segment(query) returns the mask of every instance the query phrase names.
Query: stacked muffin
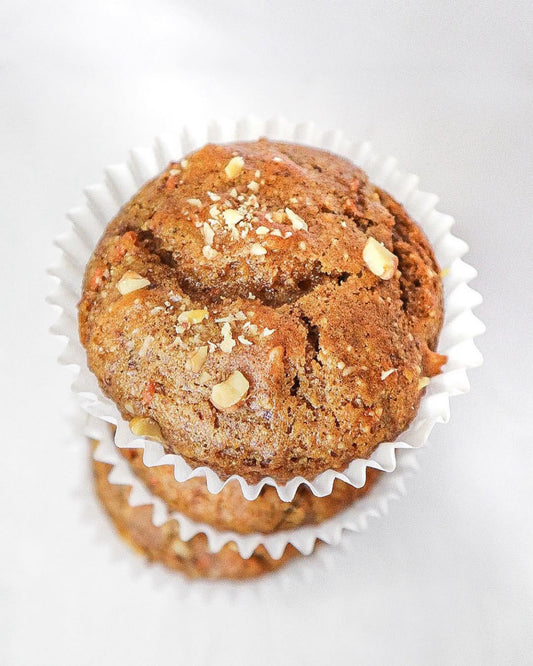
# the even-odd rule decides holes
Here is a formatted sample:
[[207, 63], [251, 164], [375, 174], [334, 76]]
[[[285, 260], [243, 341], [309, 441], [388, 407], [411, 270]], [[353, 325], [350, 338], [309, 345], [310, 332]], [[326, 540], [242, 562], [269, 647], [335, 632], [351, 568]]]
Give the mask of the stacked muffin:
[[[432, 250], [420, 229], [388, 194], [369, 183], [365, 173], [348, 161], [318, 149], [261, 140], [224, 145], [209, 145], [169, 167], [137, 193], [109, 225], [87, 267], [79, 310], [79, 327], [88, 362], [104, 393], [113, 400], [136, 436], [158, 439], [167, 453], [181, 456], [192, 467], [207, 466], [223, 480], [235, 474], [250, 484], [267, 477], [281, 485], [300, 475], [310, 481], [325, 470], [342, 470], [357, 458], [368, 458], [382, 441], [393, 441], [413, 420], [424, 388], [446, 359], [434, 351], [443, 318], [441, 278]], [[275, 488], [265, 488], [255, 501], [245, 499], [238, 481], [229, 482], [217, 496], [210, 493], [203, 477], [177, 483], [170, 467], [146, 467], [137, 449], [124, 449], [132, 471], [172, 509], [221, 530], [264, 534], [322, 522], [353, 503], [377, 478], [372, 472], [362, 492], [337, 480], [330, 495], [319, 499], [301, 485], [292, 502], [281, 502]], [[274, 569], [297, 552], [289, 546], [281, 560], [273, 560], [261, 547], [246, 561], [229, 543], [218, 553], [209, 553], [205, 536], [182, 542], [176, 521], [155, 528], [148, 511], [128, 506], [126, 488], [109, 484], [104, 464], [95, 463], [98, 494], [121, 532], [151, 557], [193, 575], [243, 577]]]

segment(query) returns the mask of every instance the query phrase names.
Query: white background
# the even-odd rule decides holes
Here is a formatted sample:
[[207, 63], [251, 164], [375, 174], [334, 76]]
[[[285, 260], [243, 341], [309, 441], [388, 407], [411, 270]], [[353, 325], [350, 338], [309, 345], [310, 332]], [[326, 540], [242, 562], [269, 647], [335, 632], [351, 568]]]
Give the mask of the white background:
[[[271, 2], [74, 1], [36, 2], [5, 0], [0, 4], [1, 374], [2, 441], [0, 495], [0, 665], [291, 664], [347, 663], [421, 666], [447, 664], [533, 664], [533, 452], [530, 423], [533, 405], [532, 322], [532, 207], [533, 101], [532, 11], [527, 2]], [[410, 483], [408, 496], [364, 534], [351, 538], [326, 569], [319, 559], [308, 581], [296, 569], [287, 586], [273, 576], [270, 583], [226, 589], [184, 585], [177, 576], [155, 576], [132, 563], [135, 557], [118, 545], [95, 506], [83, 476], [86, 452], [69, 392], [70, 373], [54, 361], [63, 345], [46, 333], [56, 314], [43, 300], [54, 284], [44, 270], [57, 256], [51, 240], [66, 228], [65, 210], [80, 203], [82, 186], [101, 180], [103, 166], [124, 160], [129, 149], [191, 120], [251, 113], [265, 117], [280, 113], [295, 121], [311, 119], [326, 128], [340, 128], [356, 139], [369, 138], [378, 150], [398, 156], [401, 166], [421, 175], [421, 188], [440, 194], [440, 210], [456, 216], [455, 232], [472, 246], [467, 260], [480, 270], [473, 285], [486, 299], [477, 312], [489, 329], [480, 342], [486, 365], [471, 373], [472, 393], [453, 401], [451, 424], [437, 427], [420, 458], [422, 470]]]

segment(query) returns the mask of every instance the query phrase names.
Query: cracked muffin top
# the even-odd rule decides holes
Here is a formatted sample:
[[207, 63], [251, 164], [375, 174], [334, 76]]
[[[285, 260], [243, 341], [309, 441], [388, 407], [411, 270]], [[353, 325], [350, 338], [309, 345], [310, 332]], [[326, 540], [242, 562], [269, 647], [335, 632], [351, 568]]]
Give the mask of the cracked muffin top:
[[207, 146], [173, 164], [139, 191], [108, 226], [87, 267], [79, 310], [79, 330], [89, 363], [103, 390], [116, 404], [135, 434], [160, 438], [167, 452], [181, 454], [191, 466], [207, 465], [224, 478], [236, 473], [253, 483], [268, 475], [282, 483], [300, 474], [309, 479], [327, 469], [343, 470], [353, 459], [368, 457], [381, 442], [394, 440], [412, 421], [428, 378], [438, 373], [446, 358], [434, 352], [443, 317], [442, 290], [439, 269], [428, 241], [400, 204], [369, 182], [365, 173], [345, 159], [317, 149], [263, 140], [251, 142]]

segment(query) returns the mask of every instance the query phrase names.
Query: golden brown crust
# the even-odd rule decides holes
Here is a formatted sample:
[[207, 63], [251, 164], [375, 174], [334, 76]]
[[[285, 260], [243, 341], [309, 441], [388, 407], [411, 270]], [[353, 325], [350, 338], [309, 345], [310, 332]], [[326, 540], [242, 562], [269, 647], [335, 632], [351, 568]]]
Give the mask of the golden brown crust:
[[304, 485], [299, 488], [292, 502], [284, 502], [280, 500], [276, 490], [271, 487], [264, 487], [256, 500], [249, 501], [244, 498], [238, 481], [231, 481], [217, 494], [209, 493], [205, 478], [195, 478], [179, 483], [175, 480], [172, 466], [147, 467], [143, 462], [141, 449], [119, 449], [120, 453], [127, 459], [133, 471], [151, 493], [161, 498], [170, 509], [184, 514], [196, 522], [206, 523], [219, 530], [227, 530], [245, 534], [256, 532], [269, 533], [322, 522], [335, 515], [368, 492], [380, 474], [376, 469], [368, 468], [366, 485], [361, 489], [357, 489], [347, 484], [337, 480], [330, 495], [321, 498], [317, 497]]
[[[437, 371], [443, 361], [433, 353], [443, 317], [439, 269], [426, 238], [397, 202], [369, 183], [365, 174], [348, 161], [319, 150], [265, 141], [221, 146], [208, 145], [181, 163], [175, 163], [136, 194], [109, 226], [87, 267], [79, 310], [80, 334], [90, 365], [104, 392], [116, 402], [124, 418], [147, 416], [159, 423], [168, 452], [181, 454], [192, 466], [207, 465], [223, 477], [236, 473], [253, 483], [268, 475], [282, 483], [300, 474], [309, 479], [328, 468], [343, 469], [355, 458], [368, 457], [380, 442], [394, 440], [414, 418], [420, 397], [419, 379]], [[370, 236], [396, 255], [399, 270], [387, 280], [371, 271], [362, 253]], [[229, 409], [220, 409], [213, 397], [213, 386], [222, 383], [235, 371], [241, 372], [249, 386]], [[137, 290], [122, 294], [121, 281], [127, 271], [137, 274]], [[183, 320], [191, 310], [207, 311], [198, 323]]]
[[288, 545], [283, 556], [278, 560], [272, 559], [263, 546], [259, 546], [249, 559], [242, 559], [233, 543], [226, 544], [218, 553], [209, 553], [206, 536], [200, 533], [187, 542], [180, 540], [178, 524], [175, 520], [170, 520], [158, 528], [152, 524], [152, 506], [131, 507], [128, 503], [130, 487], [111, 484], [107, 479], [111, 466], [104, 463], [93, 461], [94, 476], [97, 495], [121, 536], [134, 548], [142, 553], [148, 560], [157, 561], [172, 569], [178, 570], [193, 578], [212, 578], [243, 579], [257, 576], [277, 569], [299, 553], [293, 547]]

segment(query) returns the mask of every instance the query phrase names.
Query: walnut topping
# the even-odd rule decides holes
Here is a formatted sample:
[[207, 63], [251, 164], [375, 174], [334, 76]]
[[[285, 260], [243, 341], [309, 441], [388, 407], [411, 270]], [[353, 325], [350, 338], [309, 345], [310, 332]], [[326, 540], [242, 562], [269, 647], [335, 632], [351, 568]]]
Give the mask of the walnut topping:
[[145, 278], [133, 271], [126, 271], [117, 283], [117, 289], [123, 296], [134, 291], [145, 288], [151, 284], [149, 280]]
[[218, 254], [218, 253], [215, 249], [210, 246], [207, 245], [202, 248], [202, 253], [205, 258], [209, 260], [215, 259]]
[[203, 204], [202, 204], [201, 200], [194, 198], [190, 198], [192, 199], [187, 199], [187, 203], [188, 203], [192, 206], [194, 206], [198, 208], [202, 208]]
[[208, 345], [203, 345], [196, 350], [188, 360], [187, 365], [189, 369], [193, 372], [197, 373], [201, 370], [207, 359], [208, 353]]
[[308, 227], [306, 223], [300, 216], [295, 213], [289, 208], [285, 208], [285, 212], [290, 221], [292, 225], [294, 230], [303, 230], [307, 231]]
[[255, 181], [251, 181], [247, 186], [248, 189], [253, 192], [256, 193], [259, 191], [259, 184]]
[[151, 439], [161, 442], [163, 441], [161, 430], [157, 422], [150, 418], [146, 417], [134, 417], [129, 423], [130, 430], [134, 435]]
[[180, 539], [174, 537], [170, 543], [170, 547], [175, 555], [182, 560], [186, 560], [191, 558], [191, 547]]
[[381, 376], [381, 380], [384, 380], [393, 373], [398, 371], [396, 370], [398, 369], [394, 368], [386, 371], [382, 371]]
[[225, 322], [222, 327], [221, 331], [223, 339], [219, 346], [222, 351], [226, 353], [231, 353], [236, 344], [232, 337], [232, 333], [230, 325], [228, 322]]
[[265, 327], [262, 334], [265, 337], [267, 337], [271, 335], [275, 332], [275, 329], [269, 329]]
[[205, 371], [203, 371], [198, 378], [199, 383], [204, 385], [208, 383], [212, 378], [210, 374]]
[[231, 227], [234, 226], [244, 219], [244, 215], [238, 211], [234, 209], [228, 209], [223, 211], [222, 215], [227, 225]]
[[220, 214], [220, 209], [219, 211], [218, 205], [214, 204], [212, 205], [211, 205], [209, 209], [209, 213], [210, 217], [216, 220]]
[[254, 255], [255, 256], [262, 256], [266, 254], [267, 253], [267, 249], [260, 244], [258, 243], [254, 243], [250, 248], [250, 254]]
[[234, 371], [226, 380], [213, 386], [211, 393], [211, 401], [216, 408], [220, 410], [225, 410], [236, 406], [246, 398], [249, 388], [249, 383], [245, 376], [239, 371]]
[[229, 161], [224, 170], [226, 175], [229, 179], [233, 179], [237, 177], [242, 171], [244, 167], [244, 159], [240, 156], [235, 156]]
[[384, 280], [390, 280], [394, 275], [398, 265], [398, 258], [381, 243], [372, 237], [369, 237], [363, 250], [363, 258], [367, 266], [372, 273]]
[[182, 312], [180, 314], [178, 317], [178, 322], [191, 325], [201, 323], [204, 319], [208, 318], [209, 314], [207, 309], [200, 309], [196, 310], [190, 310]]
[[420, 376], [418, 383], [418, 389], [419, 391], [426, 387], [430, 382], [430, 378], [425, 376], [421, 377]]
[[249, 346], [253, 344], [253, 343], [242, 335], [240, 335], [239, 334], [238, 339], [240, 343], [246, 346]]
[[256, 228], [255, 233], [258, 235], [267, 235], [269, 232], [269, 228], [265, 226], [258, 226], [260, 227]]
[[246, 317], [245, 313], [240, 310], [233, 314], [229, 314], [226, 316], [215, 319], [215, 323], [223, 323], [235, 321], [245, 321]]
[[220, 201], [221, 197], [218, 195], [210, 191], [206, 192], [211, 200], [211, 201], [215, 202]]
[[203, 230], [203, 233], [206, 245], [211, 246], [213, 242], [214, 238], [214, 232], [210, 225], [206, 222], [204, 222], [202, 232]]

